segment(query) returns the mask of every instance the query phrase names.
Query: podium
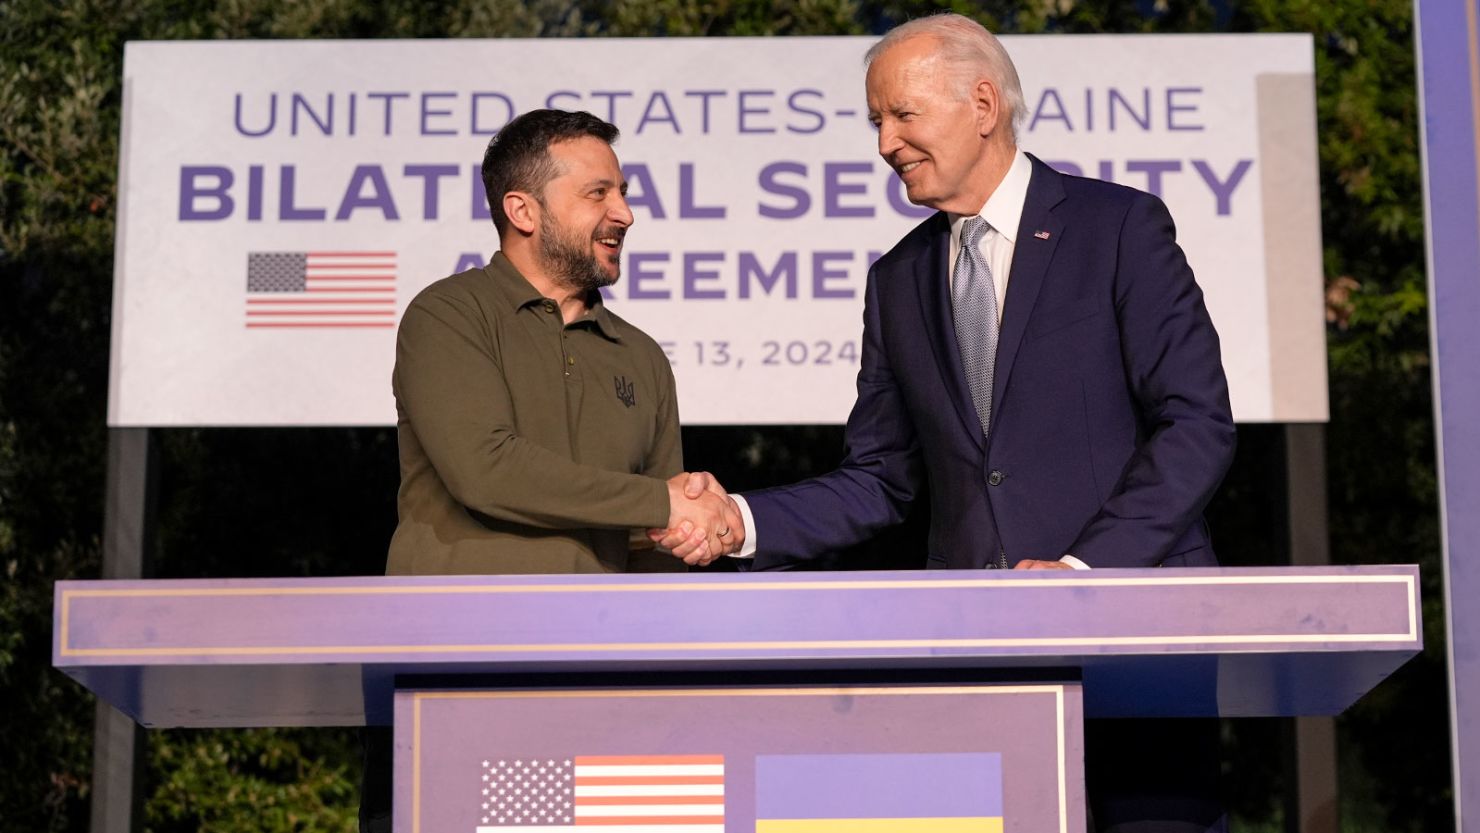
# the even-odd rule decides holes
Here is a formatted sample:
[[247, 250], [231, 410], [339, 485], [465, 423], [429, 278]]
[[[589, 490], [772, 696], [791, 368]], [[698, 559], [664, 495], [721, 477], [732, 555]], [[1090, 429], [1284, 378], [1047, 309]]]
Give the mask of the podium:
[[1332, 715], [1340, 713], [1422, 648], [1417, 566], [1368, 567], [1106, 570], [1084, 572], [928, 571], [920, 572], [417, 577], [59, 582], [55, 589], [54, 665], [146, 727], [344, 726], [394, 723], [396, 751], [397, 833], [501, 831], [595, 825], [610, 833], [818, 833], [822, 831], [1083, 831], [1083, 717]]

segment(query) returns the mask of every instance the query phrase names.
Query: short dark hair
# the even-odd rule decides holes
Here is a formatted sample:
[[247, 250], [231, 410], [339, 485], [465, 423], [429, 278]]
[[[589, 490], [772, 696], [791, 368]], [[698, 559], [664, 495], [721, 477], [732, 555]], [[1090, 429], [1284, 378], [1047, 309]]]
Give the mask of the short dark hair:
[[502, 205], [504, 195], [512, 191], [521, 191], [540, 196], [544, 188], [558, 173], [549, 152], [550, 146], [556, 143], [588, 136], [600, 139], [610, 145], [620, 136], [618, 128], [587, 112], [572, 112], [550, 109], [538, 109], [519, 115], [502, 128], [489, 142], [482, 163], [481, 173], [494, 225], [501, 236], [509, 226]]

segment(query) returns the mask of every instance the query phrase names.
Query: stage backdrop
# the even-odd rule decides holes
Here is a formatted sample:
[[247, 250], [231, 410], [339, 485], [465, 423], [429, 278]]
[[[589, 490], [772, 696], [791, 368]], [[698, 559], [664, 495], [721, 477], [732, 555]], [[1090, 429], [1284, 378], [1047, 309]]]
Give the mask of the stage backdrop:
[[[636, 223], [627, 238], [622, 279], [609, 295], [612, 308], [665, 344], [678, 379], [683, 420], [691, 424], [838, 423], [853, 403], [867, 266], [929, 212], [907, 204], [896, 177], [878, 157], [863, 98], [863, 38], [729, 39], [130, 43], [126, 52], [109, 423], [116, 426], [225, 425], [375, 425], [395, 421], [390, 386], [396, 318], [421, 288], [448, 274], [482, 264], [497, 245], [477, 169], [487, 140], [516, 113], [537, 107], [585, 109], [616, 123]], [[1059, 168], [1152, 191], [1167, 200], [1221, 335], [1236, 417], [1242, 421], [1324, 421], [1327, 408], [1311, 42], [1306, 35], [1065, 37], [1004, 37], [1024, 79], [1029, 112], [1020, 145]]]

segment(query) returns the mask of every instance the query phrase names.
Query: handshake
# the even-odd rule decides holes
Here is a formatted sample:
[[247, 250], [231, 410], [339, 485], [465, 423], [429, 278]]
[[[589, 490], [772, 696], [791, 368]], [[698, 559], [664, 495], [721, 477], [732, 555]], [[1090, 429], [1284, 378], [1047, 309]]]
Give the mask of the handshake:
[[680, 473], [667, 481], [671, 508], [667, 529], [648, 529], [648, 537], [658, 546], [690, 565], [704, 566], [721, 556], [740, 552], [745, 540], [746, 530], [737, 504], [708, 472]]

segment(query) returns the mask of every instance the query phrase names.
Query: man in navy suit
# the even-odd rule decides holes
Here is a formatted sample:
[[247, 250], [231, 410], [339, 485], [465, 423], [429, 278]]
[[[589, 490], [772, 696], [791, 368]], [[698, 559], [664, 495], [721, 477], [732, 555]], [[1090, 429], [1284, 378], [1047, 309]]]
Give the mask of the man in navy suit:
[[[956, 568], [1020, 568], [1193, 566], [1216, 564], [1201, 514], [1231, 462], [1235, 434], [1216, 334], [1162, 201], [1134, 189], [1058, 173], [1016, 147], [1015, 127], [1026, 114], [1015, 68], [998, 41], [973, 21], [952, 14], [920, 19], [895, 29], [868, 53], [867, 95], [882, 158], [900, 175], [911, 201], [938, 209], [875, 264], [868, 279], [858, 397], [846, 428], [847, 455], [839, 470], [802, 483], [744, 495], [757, 569], [788, 564], [865, 540], [900, 519], [924, 483], [930, 496], [929, 566]], [[974, 401], [951, 299], [964, 225], [978, 215], [988, 226], [977, 247], [991, 274], [999, 318], [989, 408]]]
[[[1050, 569], [1216, 565], [1202, 513], [1231, 462], [1236, 438], [1217, 336], [1164, 204], [1151, 195], [1117, 185], [1060, 174], [1017, 148], [1016, 129], [1026, 114], [1016, 69], [996, 38], [968, 18], [947, 14], [912, 21], [891, 31], [867, 53], [867, 100], [883, 159], [901, 176], [911, 202], [939, 209], [873, 265], [867, 284], [858, 398], [846, 426], [847, 457], [836, 471], [793, 485], [735, 496], [747, 529], [742, 557], [753, 557], [752, 569], [782, 568], [863, 541], [902, 518], [926, 485], [931, 511], [928, 567]], [[1221, 826], [1215, 801], [1185, 805], [1184, 774], [1216, 761], [1216, 734], [1187, 760], [1163, 760], [1166, 770], [1120, 789], [1138, 809], [1112, 798], [1093, 810], [1103, 830], [1200, 831]], [[1115, 764], [1096, 774], [1097, 740], [1091, 727], [1090, 792], [1128, 771]], [[1155, 729], [1136, 723], [1124, 737], [1100, 741], [1099, 749], [1136, 743]], [[712, 478], [697, 474], [688, 489], [722, 491]], [[1135, 815], [1158, 820], [1150, 825], [1121, 826]]]

